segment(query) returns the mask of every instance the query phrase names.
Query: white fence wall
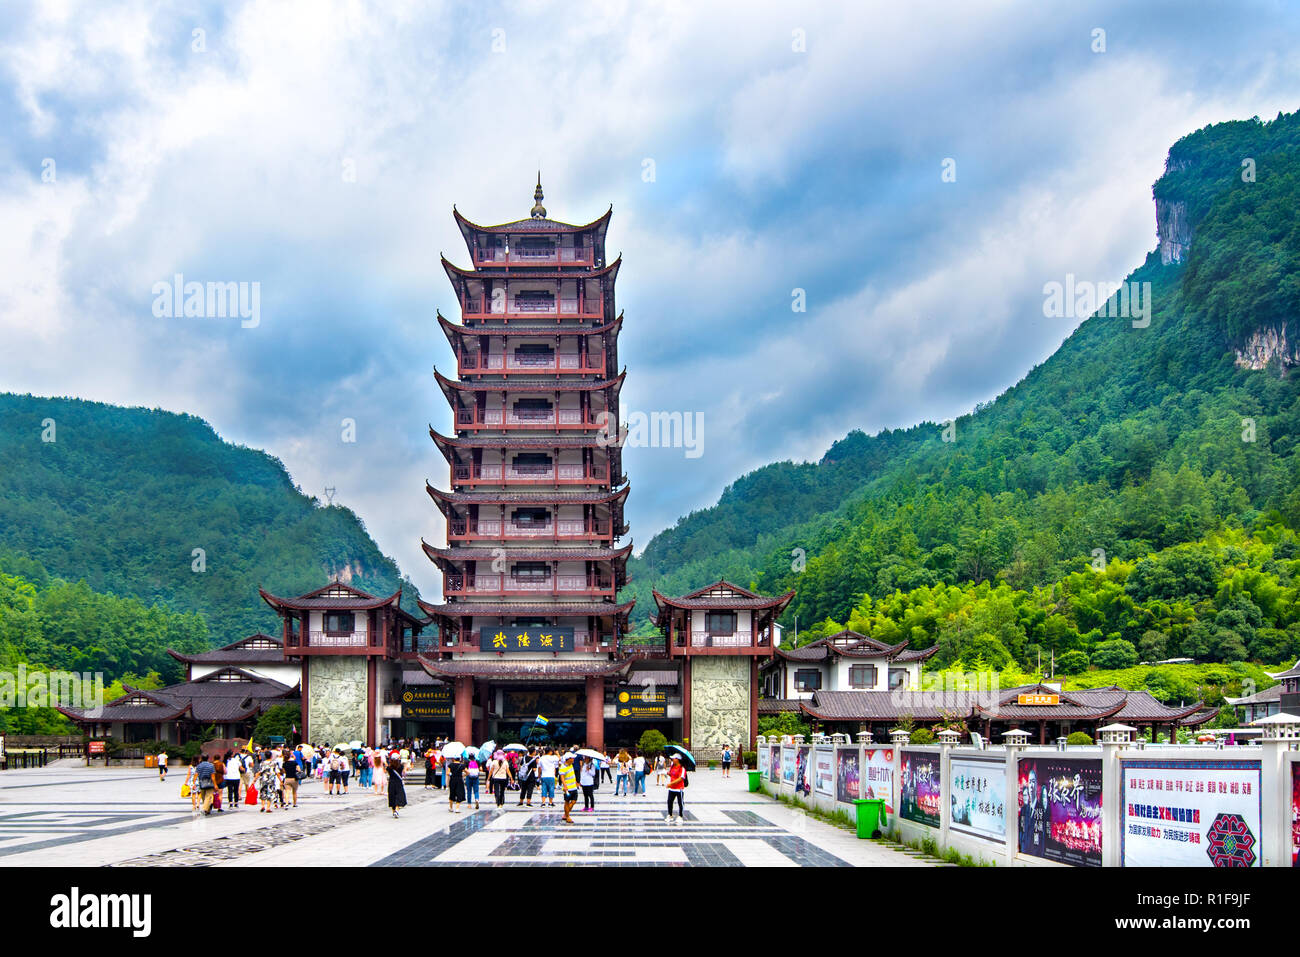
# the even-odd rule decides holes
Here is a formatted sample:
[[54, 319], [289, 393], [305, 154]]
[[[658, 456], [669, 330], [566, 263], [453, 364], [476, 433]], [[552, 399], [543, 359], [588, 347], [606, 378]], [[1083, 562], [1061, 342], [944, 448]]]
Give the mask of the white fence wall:
[[[825, 812], [840, 810], [855, 815], [855, 799], [878, 796], [886, 800], [888, 826], [909, 843], [932, 838], [941, 850], [952, 848], [979, 861], [1018, 866], [1213, 865], [1210, 846], [1216, 830], [1245, 827], [1253, 840], [1254, 866], [1294, 866], [1300, 841], [1300, 754], [1295, 740], [1273, 740], [1254, 745], [1221, 748], [1210, 745], [1139, 746], [1122, 742], [1069, 748], [921, 746], [860, 742], [854, 745], [839, 735], [806, 743], [796, 738], [759, 738], [759, 747], [776, 760], [774, 782], [770, 761], [764, 765], [763, 788]], [[1021, 799], [1032, 788], [1038, 799], [1022, 814]], [[1089, 813], [1100, 800], [1100, 819]], [[1100, 827], [1100, 854], [1094, 851]]]

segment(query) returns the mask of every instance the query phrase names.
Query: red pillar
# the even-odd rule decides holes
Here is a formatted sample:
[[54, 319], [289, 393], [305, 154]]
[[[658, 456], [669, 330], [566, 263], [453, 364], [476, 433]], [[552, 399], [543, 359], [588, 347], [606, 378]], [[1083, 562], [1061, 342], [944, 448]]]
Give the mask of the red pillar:
[[586, 680], [586, 699], [587, 727], [586, 740], [587, 746], [598, 751], [604, 751], [604, 678], [599, 676], [588, 676]]
[[376, 667], [376, 659], [372, 656], [367, 656], [367, 706], [366, 727], [363, 736], [363, 744], [372, 744], [377, 742], [380, 736], [377, 731], [377, 697], [378, 693]]
[[469, 676], [458, 676], [455, 680], [454, 720], [455, 726], [455, 738], [467, 746], [477, 743], [473, 739], [473, 691], [474, 679]]
[[[689, 751], [691, 745], [690, 739], [691, 730], [691, 655], [683, 656], [682, 685], [683, 714], [682, 721], [682, 741]], [[689, 640], [689, 632], [686, 640]]]
[[747, 750], [755, 748], [758, 731], [758, 714], [757, 710], [758, 690], [758, 669], [759, 663], [757, 657], [750, 657], [751, 666], [750, 701], [749, 741], [743, 746]]

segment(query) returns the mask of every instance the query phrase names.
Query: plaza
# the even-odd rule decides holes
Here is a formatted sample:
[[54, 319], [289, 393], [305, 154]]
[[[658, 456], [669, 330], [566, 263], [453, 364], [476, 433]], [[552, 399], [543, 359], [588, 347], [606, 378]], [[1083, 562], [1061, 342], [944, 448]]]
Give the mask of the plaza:
[[559, 866], [929, 866], [934, 862], [864, 839], [748, 790], [745, 774], [702, 770], [691, 775], [684, 822], [664, 822], [664, 788], [648, 783], [646, 796], [615, 796], [608, 782], [598, 790], [594, 812], [573, 811], [574, 825], [563, 824], [560, 809], [516, 808], [517, 793], [509, 793], [503, 810], [489, 802], [451, 814], [444, 790], [424, 790], [417, 775], [407, 778], [408, 807], [394, 820], [383, 797], [354, 788], [344, 797], [327, 797], [318, 782], [303, 785], [299, 808], [265, 815], [250, 807], [203, 816], [192, 813], [189, 801], [179, 797], [180, 777], [174, 774], [164, 783], [150, 770], [63, 766], [6, 773], [0, 781], [0, 864], [6, 867], [129, 866]]

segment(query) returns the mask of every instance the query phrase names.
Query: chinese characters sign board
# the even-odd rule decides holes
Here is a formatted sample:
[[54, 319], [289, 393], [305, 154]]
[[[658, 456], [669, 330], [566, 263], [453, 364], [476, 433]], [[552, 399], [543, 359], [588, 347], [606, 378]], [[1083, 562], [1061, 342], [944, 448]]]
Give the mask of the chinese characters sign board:
[[453, 714], [453, 690], [448, 684], [438, 686], [405, 686], [402, 693], [402, 718], [427, 719], [450, 718]]
[[665, 692], [645, 690], [620, 690], [616, 697], [615, 716], [619, 719], [636, 719], [663, 718], [667, 716], [667, 701]]
[[1023, 706], [1027, 705], [1032, 706], [1054, 706], [1060, 704], [1060, 698], [1058, 694], [1039, 693], [1026, 693], [1018, 695], [1018, 704]]
[[570, 627], [544, 626], [540, 627], [482, 626], [480, 633], [480, 649], [484, 651], [532, 653], [574, 651], [574, 630]]

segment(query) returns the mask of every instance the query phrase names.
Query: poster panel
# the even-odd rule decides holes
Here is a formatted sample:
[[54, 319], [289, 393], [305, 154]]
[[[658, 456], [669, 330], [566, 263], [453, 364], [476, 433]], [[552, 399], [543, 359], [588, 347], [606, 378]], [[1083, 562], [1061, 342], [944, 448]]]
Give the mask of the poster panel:
[[976, 836], [1000, 843], [1006, 843], [1006, 769], [1005, 762], [953, 757], [951, 761], [951, 809], [950, 826], [952, 830]]
[[811, 793], [812, 787], [810, 762], [812, 749], [807, 745], [797, 747], [795, 759], [796, 763], [794, 784], [796, 794], [807, 795]]
[[901, 757], [901, 780], [900, 813], [903, 818], [935, 828], [941, 827], [941, 760], [938, 754], [903, 750]]
[[1181, 866], [1262, 867], [1261, 832], [1262, 806], [1260, 761], [1136, 761], [1124, 763], [1121, 787], [1121, 862], [1123, 866]]
[[1291, 787], [1291, 833], [1292, 867], [1300, 866], [1300, 762], [1292, 762], [1291, 767], [1292, 776]]
[[1022, 758], [1017, 765], [1019, 819], [1018, 847], [1019, 853], [1076, 866], [1101, 867], [1102, 860], [1102, 761], [1086, 759]]
[[817, 793], [829, 796], [835, 795], [834, 750], [824, 749], [815, 751], [814, 764], [814, 788]]
[[836, 750], [836, 798], [838, 802], [849, 803], [860, 798], [860, 782], [859, 753], [856, 748], [841, 748]]
[[795, 782], [795, 748], [792, 746], [782, 747], [781, 762], [781, 773], [782, 783], [793, 786]]
[[780, 766], [780, 753], [781, 749], [779, 745], [771, 745], [769, 748], [769, 768], [768, 777], [769, 783], [775, 784], [779, 784]]
[[893, 769], [894, 749], [890, 748], [866, 748], [865, 753], [865, 761], [862, 770], [862, 797], [884, 800], [887, 814], [892, 816], [894, 812], [892, 800]]
[[766, 778], [770, 764], [770, 751], [767, 745], [759, 748], [757, 753], [758, 765], [758, 770], [760, 774], [760, 778]]

